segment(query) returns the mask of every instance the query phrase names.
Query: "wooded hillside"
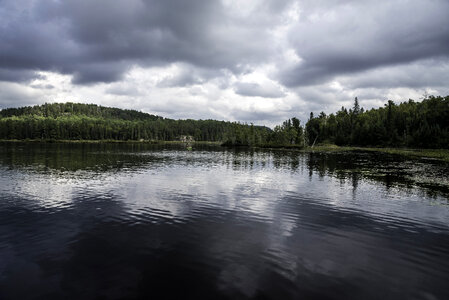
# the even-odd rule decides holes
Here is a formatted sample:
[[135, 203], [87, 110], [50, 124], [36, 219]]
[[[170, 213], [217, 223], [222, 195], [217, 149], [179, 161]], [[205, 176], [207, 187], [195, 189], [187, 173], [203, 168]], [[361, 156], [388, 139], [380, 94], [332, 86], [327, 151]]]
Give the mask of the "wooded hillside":
[[[249, 128], [249, 125], [215, 120], [173, 120], [133, 110], [126, 110], [115, 108], [104, 107], [93, 104], [65, 103], [54, 103], [30, 107], [12, 108], [0, 110], [0, 139], [44, 139], [67, 140], [103, 140], [107, 139], [120, 140], [158, 140], [167, 141], [176, 140], [183, 135], [191, 135], [198, 141], [222, 141], [226, 132], [239, 128]], [[253, 132], [261, 136], [270, 131], [268, 127], [253, 126]]]
[[449, 96], [443, 97], [430, 96], [421, 102], [409, 101], [397, 104], [390, 100], [383, 107], [366, 111], [361, 108], [356, 97], [353, 106], [349, 111], [343, 107], [337, 113], [328, 115], [322, 112], [316, 118], [312, 113], [306, 125], [306, 130], [309, 143], [334, 143], [338, 145], [377, 146], [404, 147], [429, 148], [449, 148]]

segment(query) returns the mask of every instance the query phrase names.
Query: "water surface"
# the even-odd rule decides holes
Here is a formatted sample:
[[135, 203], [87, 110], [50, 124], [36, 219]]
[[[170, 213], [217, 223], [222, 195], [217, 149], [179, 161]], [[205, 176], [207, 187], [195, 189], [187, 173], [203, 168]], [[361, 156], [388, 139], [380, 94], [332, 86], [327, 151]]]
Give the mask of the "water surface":
[[449, 299], [449, 181], [449, 164], [431, 160], [412, 160], [392, 155], [366, 152], [312, 153], [261, 150], [255, 151], [196, 146], [192, 152], [181, 147], [133, 144], [41, 144], [14, 143], [0, 145], [0, 299], [134, 299], [147, 298], [273, 299]]

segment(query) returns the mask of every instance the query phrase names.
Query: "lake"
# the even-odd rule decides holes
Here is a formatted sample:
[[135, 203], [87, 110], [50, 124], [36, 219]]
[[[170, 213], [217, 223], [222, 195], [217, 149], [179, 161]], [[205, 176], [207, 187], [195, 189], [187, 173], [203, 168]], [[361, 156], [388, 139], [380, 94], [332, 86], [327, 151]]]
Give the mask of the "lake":
[[173, 145], [119, 144], [74, 144], [0, 143], [0, 299], [325, 299], [449, 299], [449, 164], [433, 160], [417, 159], [372, 152], [348, 152], [304, 153], [292, 151], [235, 149], [195, 145], [192, 151]]

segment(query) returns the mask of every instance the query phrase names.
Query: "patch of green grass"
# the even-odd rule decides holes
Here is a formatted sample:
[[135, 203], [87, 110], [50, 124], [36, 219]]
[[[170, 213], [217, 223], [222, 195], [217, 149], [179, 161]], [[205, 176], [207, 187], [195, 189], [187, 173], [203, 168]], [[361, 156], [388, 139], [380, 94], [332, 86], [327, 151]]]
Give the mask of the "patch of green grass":
[[349, 147], [343, 146], [345, 147], [338, 146], [334, 144], [319, 144], [313, 147], [309, 146], [308, 146], [304, 148], [304, 151], [307, 152], [311, 152], [315, 151], [319, 152], [321, 151], [325, 152], [342, 151], [349, 151], [353, 150], [353, 147]]
[[411, 157], [430, 158], [441, 160], [449, 162], [449, 149], [411, 149], [391, 148], [359, 148], [364, 149], [370, 151], [375, 151], [392, 154], [402, 155]]
[[255, 148], [274, 149], [280, 149], [297, 150], [302, 150], [304, 147], [302, 145], [292, 144], [261, 144], [263, 145], [259, 145], [255, 146]]
[[396, 148], [385, 148], [363, 147], [356, 147], [342, 146], [342, 147], [332, 144], [321, 144], [314, 147], [307, 147], [302, 151], [307, 152], [311, 152], [315, 151], [320, 152], [326, 152], [349, 151], [370, 151], [386, 153], [390, 154], [401, 155], [410, 157], [425, 158], [429, 158], [436, 159], [444, 161], [449, 162], [449, 149], [418, 149]]

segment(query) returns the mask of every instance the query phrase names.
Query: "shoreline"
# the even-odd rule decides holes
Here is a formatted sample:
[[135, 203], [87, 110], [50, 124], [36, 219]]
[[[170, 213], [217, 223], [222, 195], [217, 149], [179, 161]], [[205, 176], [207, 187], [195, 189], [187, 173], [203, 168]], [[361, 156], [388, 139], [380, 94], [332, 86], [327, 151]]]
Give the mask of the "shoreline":
[[398, 155], [414, 158], [434, 159], [449, 162], [449, 149], [427, 149], [405, 148], [383, 147], [367, 147], [347, 146], [325, 145], [318, 145], [313, 148], [307, 147], [302, 151], [307, 152], [329, 152], [360, 151], [377, 152]]
[[[341, 146], [330, 144], [325, 145], [318, 145], [313, 147], [283, 146], [270, 146], [266, 147], [262, 146], [253, 146], [255, 147], [246, 146], [234, 147], [224, 146], [222, 147], [235, 148], [248, 148], [259, 149], [276, 150], [295, 151], [304, 153], [323, 152], [341, 152], [360, 151], [377, 152], [405, 156], [412, 158], [434, 159], [446, 162], [449, 162], [449, 149], [414, 149], [410, 148], [374, 147]], [[145, 140], [91, 140], [43, 140], [39, 139], [21, 140], [0, 140], [0, 143], [47, 143], [100, 144], [139, 144], [162, 145], [166, 144], [179, 145], [183, 145], [187, 142], [177, 141]], [[205, 141], [193, 141], [191, 145], [208, 145], [221, 146], [221, 142]]]
[[[173, 141], [151, 140], [114, 140], [110, 139], [106, 140], [57, 140], [37, 139], [33, 139], [19, 140], [15, 139], [9, 140], [4, 140], [0, 139], [0, 143], [64, 143], [71, 144], [69, 143], [78, 144], [105, 144], [109, 143], [126, 144], [151, 144], [155, 145], [170, 144], [187, 144], [186, 142], [180, 141]], [[205, 141], [193, 141], [195, 142], [190, 142], [191, 144], [216, 145], [221, 145], [221, 142]]]

